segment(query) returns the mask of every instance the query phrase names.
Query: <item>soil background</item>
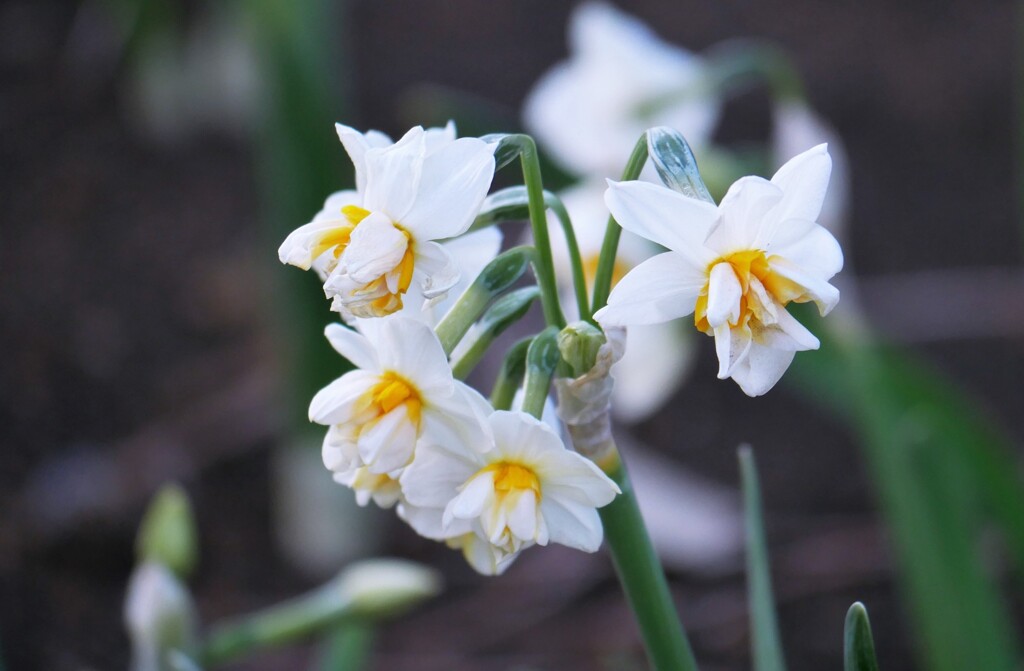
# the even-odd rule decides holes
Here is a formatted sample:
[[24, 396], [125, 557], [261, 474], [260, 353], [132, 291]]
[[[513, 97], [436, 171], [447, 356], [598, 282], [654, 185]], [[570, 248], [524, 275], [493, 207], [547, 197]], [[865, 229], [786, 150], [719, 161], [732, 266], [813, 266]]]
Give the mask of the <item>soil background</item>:
[[[282, 364], [276, 355], [270, 293], [282, 268], [261, 230], [257, 135], [209, 127], [159, 139], [141, 129], [123, 90], [124, 67], [104, 58], [114, 38], [88, 16], [97, 6], [42, 0], [0, 4], [0, 416], [0, 653], [11, 671], [127, 668], [129, 649], [120, 619], [124, 587], [133, 564], [133, 537], [146, 501], [163, 479], [181, 480], [194, 501], [202, 544], [202, 565], [192, 585], [206, 621], [269, 604], [317, 584], [283, 556], [272, 532], [274, 449], [285, 441]], [[1024, 432], [1024, 312], [1018, 298], [1002, 304], [989, 293], [968, 302], [978, 315], [950, 315], [950, 323], [978, 326], [923, 334], [904, 318], [906, 313], [942, 314], [949, 303], [934, 287], [987, 286], [985, 277], [1011, 277], [998, 296], [1023, 296], [1015, 148], [1020, 112], [1014, 106], [1016, 4], [1009, 2], [793, 2], [637, 2], [624, 6], [668, 40], [697, 51], [733, 36], [767, 37], [787, 49], [804, 75], [811, 102], [845, 140], [853, 177], [847, 256], [865, 291], [867, 310], [887, 336], [903, 343], [974, 395], [1020, 447]], [[913, 639], [895, 580], [893, 560], [859, 450], [849, 429], [786, 381], [764, 399], [746, 399], [733, 384], [717, 381], [711, 340], [703, 343], [690, 379], [660, 414], [636, 428], [638, 436], [694, 472], [730, 487], [737, 482], [734, 446], [754, 440], [759, 460], [783, 637], [792, 671], [841, 667], [842, 619], [853, 600], [868, 603], [883, 669], [913, 669]], [[588, 556], [556, 549], [531, 554], [500, 580], [479, 579], [455, 556], [380, 517], [383, 553], [421, 559], [441, 569], [450, 588], [440, 599], [376, 633], [374, 669], [642, 669], [636, 632], [604, 554]], [[332, 121], [399, 132], [411, 122], [402, 97], [423, 81], [470, 92], [512, 120], [532, 82], [565, 54], [566, 1], [355, 1], [346, 8], [351, 74], [348, 119], [324, 118], [324, 142], [334, 142]], [[708, 574], [672, 573], [672, 583], [703, 669], [749, 668], [744, 582], [739, 561]], [[256, 670], [306, 668], [315, 647], [297, 646], [231, 667]], [[733, 106], [722, 123], [742, 126], [745, 112]], [[186, 23], [205, 9], [194, 2], [182, 5]]]

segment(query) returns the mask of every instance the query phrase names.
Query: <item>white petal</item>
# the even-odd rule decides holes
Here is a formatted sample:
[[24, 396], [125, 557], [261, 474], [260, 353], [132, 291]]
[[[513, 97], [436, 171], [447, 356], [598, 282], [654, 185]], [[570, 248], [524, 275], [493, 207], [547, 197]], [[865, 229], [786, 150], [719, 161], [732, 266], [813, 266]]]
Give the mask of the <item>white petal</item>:
[[474, 476], [448, 505], [445, 511], [445, 525], [451, 518], [474, 519], [480, 516], [490, 505], [494, 498], [494, 484], [493, 473], [485, 472]]
[[471, 523], [466, 520], [453, 520], [446, 530], [443, 521], [443, 514], [444, 508], [415, 506], [404, 500], [397, 508], [396, 511], [400, 518], [406, 521], [419, 535], [435, 540], [442, 540], [467, 534], [471, 532]]
[[325, 335], [333, 348], [340, 354], [347, 359], [356, 367], [360, 369], [376, 372], [381, 371], [376, 349], [372, 343], [361, 333], [337, 323], [331, 323], [325, 329]]
[[340, 213], [336, 219], [318, 219], [306, 224], [291, 232], [286, 238], [279, 248], [279, 259], [283, 263], [295, 266], [307, 271], [316, 259], [313, 255], [315, 248], [319, 246], [325, 237], [338, 230], [350, 226], [348, 221], [341, 218]]
[[444, 246], [434, 242], [424, 242], [418, 241], [415, 247], [415, 265], [419, 273], [421, 289], [425, 297], [429, 299], [442, 297], [460, 281], [460, 274], [458, 266]]
[[610, 503], [620, 491], [619, 487], [590, 460], [575, 452], [563, 448], [546, 456], [535, 469], [542, 482], [543, 495], [572, 500], [593, 507], [601, 507]]
[[778, 323], [770, 329], [765, 330], [764, 336], [773, 331], [784, 334], [784, 338], [764, 337], [754, 336], [754, 341], [765, 346], [793, 351], [802, 351], [819, 349], [820, 345], [819, 339], [783, 308], [780, 305], [777, 311], [778, 317]]
[[842, 269], [844, 260], [842, 251], [838, 241], [828, 230], [812, 221], [796, 219], [788, 219], [781, 223], [772, 243], [764, 248], [769, 257], [778, 256], [800, 268], [820, 276], [826, 281]]
[[484, 539], [473, 534], [466, 536], [462, 547], [463, 555], [472, 568], [483, 575], [499, 575], [507, 569], [518, 555], [518, 553], [507, 555]]
[[[564, 444], [551, 428], [539, 420], [523, 412], [503, 411], [496, 411], [488, 417], [488, 423], [493, 433], [497, 454], [512, 458], [524, 458], [531, 461], [531, 455], [541, 454], [549, 450], [565, 450]], [[493, 460], [497, 457], [492, 455], [489, 459]]]
[[720, 365], [718, 375], [718, 379], [725, 379], [731, 376], [734, 369], [747, 355], [751, 347], [752, 340], [749, 328], [745, 327], [732, 328], [729, 324], [724, 324], [714, 329], [716, 352]]
[[643, 182], [616, 182], [609, 180], [609, 187], [605, 194], [605, 202], [615, 219], [624, 229], [664, 246], [676, 252], [694, 269], [704, 269], [717, 256], [703, 245], [718, 216], [718, 210], [711, 204], [685, 196], [662, 186]]
[[363, 193], [364, 207], [369, 210], [383, 212], [393, 221], [402, 221], [413, 204], [419, 187], [426, 150], [424, 132], [421, 127], [414, 127], [393, 146], [369, 149], [364, 153], [367, 168], [365, 189]]
[[408, 245], [408, 238], [385, 216], [378, 212], [374, 212], [361, 222], [352, 232], [349, 244], [339, 261], [345, 272], [356, 283], [368, 283], [397, 267], [404, 255]]
[[406, 405], [402, 404], [384, 415], [361, 432], [358, 442], [360, 456], [372, 474], [385, 474], [407, 466], [412, 459], [417, 437], [417, 428], [409, 418]]
[[400, 221], [403, 226], [412, 233], [417, 240], [432, 240], [453, 237], [466, 231], [478, 213], [492, 181], [495, 167], [493, 147], [476, 138], [461, 138], [437, 150], [426, 157], [414, 203]]
[[621, 326], [663, 323], [693, 313], [697, 298], [707, 278], [677, 253], [672, 251], [662, 253], [645, 261], [628, 272], [611, 291], [607, 306], [596, 313], [595, 318], [604, 325]]
[[774, 213], [774, 208], [782, 200], [783, 192], [779, 187], [760, 177], [748, 176], [735, 181], [719, 205], [720, 219], [707, 237], [705, 244], [716, 252], [718, 256], [724, 256], [736, 251], [761, 249], [762, 240], [770, 240], [778, 220]]
[[725, 324], [734, 324], [739, 321], [741, 310], [740, 301], [743, 295], [743, 288], [731, 264], [726, 262], [715, 264], [711, 271], [708, 283], [707, 317], [710, 327], [716, 328]]
[[762, 395], [771, 389], [782, 376], [794, 358], [795, 353], [763, 346], [753, 343], [750, 347], [748, 354], [731, 372], [731, 376], [748, 396], [754, 397]]
[[359, 370], [355, 370], [347, 373], [332, 382], [318, 392], [311, 401], [309, 409], [309, 417], [311, 421], [326, 425], [335, 424], [347, 421], [352, 418], [353, 405], [380, 379], [375, 373]]
[[383, 147], [392, 144], [391, 139], [386, 135], [377, 131], [370, 131], [364, 135], [358, 131], [342, 124], [336, 122], [336, 131], [338, 136], [352, 161], [355, 171], [356, 188], [360, 192], [365, 191], [366, 171], [365, 152], [374, 147]]
[[535, 540], [538, 532], [537, 502], [536, 495], [530, 490], [510, 492], [509, 497], [516, 497], [508, 513], [507, 525], [512, 534], [523, 540]]
[[459, 452], [454, 445], [443, 446], [425, 441], [416, 447], [413, 462], [402, 472], [401, 483], [406, 498], [412, 505], [444, 509], [458, 494], [458, 488], [468, 481], [482, 466], [482, 461], [476, 461], [477, 456], [469, 451]]
[[832, 168], [832, 161], [825, 144], [820, 144], [788, 160], [773, 176], [771, 182], [781, 188], [784, 193], [783, 199], [777, 206], [777, 215], [780, 220], [791, 219], [803, 219], [816, 222], [821, 211], [827, 191]]
[[401, 316], [384, 317], [375, 333], [382, 369], [397, 373], [411, 382], [424, 397], [424, 402], [429, 404], [434, 396], [451, 396], [454, 384], [451, 369], [438, 338], [431, 328], [420, 322]]
[[541, 512], [548, 527], [550, 541], [586, 552], [595, 552], [599, 549], [603, 536], [603, 530], [597, 510], [591, 506], [587, 506], [571, 500], [557, 499], [553, 497], [545, 497], [541, 503]]
[[819, 313], [823, 316], [829, 313], [839, 301], [840, 295], [839, 290], [822, 278], [806, 271], [783, 259], [776, 258], [771, 260], [769, 264], [773, 272], [805, 288], [809, 296], [818, 305]]
[[456, 126], [454, 120], [449, 120], [444, 127], [432, 127], [425, 130], [426, 153], [429, 155], [438, 150], [450, 144], [456, 140], [457, 136]]

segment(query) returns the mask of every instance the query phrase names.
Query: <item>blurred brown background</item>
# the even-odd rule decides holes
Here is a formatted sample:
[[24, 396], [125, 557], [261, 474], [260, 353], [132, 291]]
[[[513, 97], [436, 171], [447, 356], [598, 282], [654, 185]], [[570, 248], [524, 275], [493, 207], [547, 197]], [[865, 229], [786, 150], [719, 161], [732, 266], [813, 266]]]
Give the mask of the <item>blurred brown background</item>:
[[[271, 451], [285, 436], [280, 359], [275, 356], [272, 287], [284, 269], [262, 227], [258, 170], [260, 109], [172, 114], [159, 121], [160, 92], [140, 93], [104, 4], [9, 0], [0, 5], [0, 187], [3, 222], [0, 239], [0, 538], [0, 651], [10, 669], [126, 668], [128, 651], [120, 611], [135, 529], [148, 496], [167, 477], [182, 481], [193, 498], [201, 532], [202, 564], [193, 586], [206, 621], [271, 603], [315, 584], [282, 557], [271, 530]], [[624, 6], [667, 40], [697, 51], [737, 35], [770, 38], [788, 50], [804, 75], [811, 103], [840, 130], [852, 162], [852, 214], [845, 248], [869, 315], [888, 338], [907, 343], [979, 399], [1019, 446], [1024, 435], [1023, 291], [1014, 139], [1018, 132], [1014, 101], [1016, 5], [1007, 1], [868, 2], [635, 2]], [[840, 668], [842, 618], [852, 600], [868, 603], [883, 668], [913, 668], [910, 634], [894, 582], [891, 556], [856, 446], [847, 428], [785, 382], [765, 398], [748, 400], [733, 384], [717, 381], [710, 339], [689, 381], [660, 415], [640, 427], [639, 436], [691, 469], [728, 486], [737, 482], [734, 446], [753, 440], [760, 464], [783, 636], [791, 670]], [[481, 580], [450, 553], [392, 523], [383, 552], [422, 559], [444, 570], [450, 589], [442, 599], [378, 633], [375, 669], [477, 668], [618, 669], [641, 659], [636, 634], [605, 555], [585, 556], [555, 549], [530, 553], [501, 580]], [[566, 53], [564, 27], [572, 2], [352, 1], [335, 9], [339, 53], [348, 53], [350, 80], [339, 62], [345, 117], [331, 115], [310, 131], [335, 144], [333, 121], [400, 134], [414, 119], [407, 92], [424, 81], [470, 92], [513, 125], [530, 84]], [[704, 669], [748, 667], [744, 584], [739, 561], [710, 576], [674, 574], [674, 589]], [[727, 108], [721, 132], [767, 132], [743, 123], [761, 100], [754, 94]], [[241, 669], [302, 668], [312, 652], [302, 647], [236, 666]], [[187, 1], [177, 17], [185, 27], [205, 19], [211, 7]], [[338, 144], [335, 153], [339, 168], [348, 160]]]

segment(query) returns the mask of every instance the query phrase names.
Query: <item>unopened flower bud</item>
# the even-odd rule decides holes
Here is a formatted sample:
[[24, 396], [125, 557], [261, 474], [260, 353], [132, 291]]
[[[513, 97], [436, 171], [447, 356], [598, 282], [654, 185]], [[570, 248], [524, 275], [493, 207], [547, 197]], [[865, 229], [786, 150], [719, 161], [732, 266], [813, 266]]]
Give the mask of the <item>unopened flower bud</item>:
[[585, 321], [577, 321], [565, 327], [558, 335], [558, 347], [562, 357], [572, 368], [574, 376], [580, 376], [591, 370], [594, 366], [600, 349], [608, 340], [600, 329]]
[[159, 562], [149, 561], [138, 565], [130, 580], [126, 597], [124, 611], [125, 625], [132, 643], [132, 671], [167, 671], [181, 666], [173, 663], [174, 655], [187, 653], [194, 645], [196, 638], [197, 615], [191, 598], [186, 588], [170, 570]]
[[343, 600], [350, 605], [352, 614], [375, 618], [395, 615], [409, 609], [424, 600], [440, 593], [442, 586], [440, 575], [436, 571], [416, 562], [397, 559], [372, 559], [351, 564], [338, 578], [338, 588], [341, 592]]

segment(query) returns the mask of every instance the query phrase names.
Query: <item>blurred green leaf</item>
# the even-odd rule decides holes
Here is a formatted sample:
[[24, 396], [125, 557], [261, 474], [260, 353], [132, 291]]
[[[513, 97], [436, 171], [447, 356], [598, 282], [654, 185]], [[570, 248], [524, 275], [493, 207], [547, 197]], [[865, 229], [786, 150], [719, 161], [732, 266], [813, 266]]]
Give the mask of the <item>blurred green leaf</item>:
[[866, 609], [860, 602], [856, 602], [850, 608], [846, 618], [844, 632], [844, 671], [879, 671], [876, 658], [872, 634]]
[[746, 538], [747, 577], [753, 663], [755, 671], [784, 671], [786, 667], [777, 623], [763, 519], [760, 487], [753, 452], [749, 446], [742, 446], [738, 452], [743, 494]]
[[903, 589], [917, 630], [922, 665], [940, 671], [955, 671], [970, 668], [1003, 671], [1019, 669], [1020, 652], [1009, 613], [984, 565], [979, 546], [979, 534], [985, 527], [986, 515], [997, 522], [1020, 566], [1022, 545], [1021, 484], [1016, 465], [1000, 432], [979, 412], [968, 397], [903, 351], [869, 342], [856, 342], [819, 324], [815, 331], [822, 334], [822, 350], [797, 357], [793, 379], [843, 414], [860, 433], [870, 471], [888, 523], [901, 568]]
[[197, 563], [198, 553], [197, 536], [193, 514], [187, 495], [181, 487], [175, 484], [169, 484], [163, 486], [151, 502], [141, 524], [136, 541], [136, 550], [139, 563], [153, 561], [162, 564], [184, 580], [189, 576]]
[[375, 634], [375, 629], [373, 625], [367, 622], [351, 620], [338, 628], [332, 635], [326, 638], [319, 657], [312, 667], [312, 671], [358, 671], [368, 668]]
[[349, 44], [346, 3], [329, 0], [250, 0], [240, 3], [254, 28], [266, 98], [263, 102], [264, 124], [254, 143], [261, 199], [266, 270], [276, 283], [275, 313], [279, 347], [286, 355], [286, 370], [291, 371], [285, 395], [294, 429], [312, 431], [306, 417], [308, 400], [320, 388], [348, 368], [322, 337], [325, 324], [338, 319], [331, 313], [316, 274], [279, 265], [273, 251], [290, 231], [311, 220], [330, 193], [353, 185], [355, 172], [334, 131], [335, 121], [349, 121], [352, 113], [349, 56], [342, 48]]

